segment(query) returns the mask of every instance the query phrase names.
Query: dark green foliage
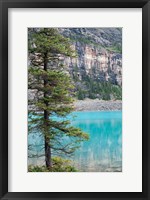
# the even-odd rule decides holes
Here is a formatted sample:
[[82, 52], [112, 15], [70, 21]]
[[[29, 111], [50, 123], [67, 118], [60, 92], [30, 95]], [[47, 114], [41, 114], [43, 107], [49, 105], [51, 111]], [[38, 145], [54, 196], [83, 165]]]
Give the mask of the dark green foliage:
[[63, 159], [59, 157], [53, 157], [52, 160], [52, 168], [50, 169], [48, 169], [44, 166], [34, 166], [30, 165], [28, 168], [28, 171], [31, 172], [77, 172], [77, 168], [76, 170], [75, 167], [71, 166], [71, 161], [69, 160]]
[[79, 100], [83, 100], [86, 96], [85, 95], [85, 91], [80, 88], [78, 88], [77, 95], [77, 96]]
[[[112, 99], [117, 100], [121, 100], [122, 98], [122, 87], [118, 85], [113, 84], [110, 82], [104, 81], [102, 82], [97, 79], [92, 77], [89, 75], [84, 74], [80, 80], [78, 74], [80, 74], [79, 68], [75, 66], [74, 65], [73, 75], [72, 77], [74, 82], [76, 86], [76, 95], [77, 99], [82, 100], [83, 100], [86, 98], [94, 99], [98, 98], [104, 100], [108, 100]], [[93, 68], [92, 75], [96, 74], [95, 68]]]
[[[29, 107], [29, 114], [28, 133], [35, 133], [40, 132], [43, 136], [45, 140], [45, 154], [46, 166], [49, 171], [52, 167], [52, 159], [53, 153], [60, 155], [63, 154], [72, 154], [76, 149], [81, 141], [88, 139], [88, 135], [84, 133], [78, 128], [72, 127], [69, 121], [65, 120], [66, 116], [73, 111], [73, 106], [74, 86], [68, 73], [67, 74], [66, 66], [63, 66], [59, 58], [62, 56], [67, 56], [71, 57], [75, 56], [75, 52], [71, 49], [70, 45], [69, 40], [65, 38], [58, 33], [56, 29], [50, 28], [43, 28], [39, 29], [29, 29], [29, 55], [30, 65], [28, 71], [28, 87], [33, 94], [34, 94], [34, 98], [30, 99], [28, 103]], [[63, 137], [70, 137], [70, 142], [66, 144], [62, 142]], [[54, 119], [55, 116], [64, 118], [60, 121]]]
[[114, 44], [113, 46], [107, 47], [106, 48], [107, 50], [115, 53], [120, 53], [121, 55], [122, 51], [122, 47], [121, 44]]
[[45, 53], [48, 53], [48, 60], [53, 60], [58, 59], [58, 54], [60, 54], [68, 56], [73, 56], [73, 52], [75, 56], [75, 53], [70, 47], [69, 39], [66, 38], [59, 34], [57, 30], [53, 28], [42, 28], [38, 29], [29, 29], [29, 35], [30, 33], [29, 40], [29, 52], [32, 53], [36, 53], [41, 55], [39, 55], [41, 58], [43, 62]]
[[85, 77], [83, 82], [86, 88], [86, 90], [81, 87], [78, 86], [77, 89], [77, 98], [80, 100], [82, 100], [86, 98], [94, 99], [97, 98], [104, 100], [111, 100], [111, 98], [115, 99], [116, 100], [121, 100], [122, 98], [122, 88], [120, 86], [111, 84], [110, 82], [103, 82], [95, 81], [91, 79], [87, 76], [88, 77]]

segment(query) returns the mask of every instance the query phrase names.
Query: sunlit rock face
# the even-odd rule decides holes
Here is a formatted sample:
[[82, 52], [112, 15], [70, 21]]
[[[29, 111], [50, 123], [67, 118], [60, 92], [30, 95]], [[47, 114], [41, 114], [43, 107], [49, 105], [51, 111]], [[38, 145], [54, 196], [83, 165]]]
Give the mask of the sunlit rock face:
[[72, 59], [70, 58], [61, 58], [65, 65], [69, 66], [70, 73], [73, 75], [76, 73], [81, 81], [85, 76], [89, 76], [91, 79], [100, 81], [101, 82], [109, 82], [113, 84], [121, 86], [122, 84], [122, 55], [121, 51], [122, 47], [122, 30], [119, 28], [58, 28], [59, 32], [66, 37], [71, 39], [72, 47], [77, 53], [77, 57]]
[[[62, 70], [62, 63], [66, 68], [64, 66], [65, 73], [70, 74], [73, 82], [75, 86], [75, 90], [77, 99], [81, 100], [87, 98], [94, 99], [98, 98], [104, 100], [122, 100], [122, 28], [56, 28], [59, 32], [62, 35], [68, 39], [72, 48], [76, 53], [76, 57], [71, 58], [61, 55], [57, 55], [59, 59], [59, 62], [49, 61], [48, 65], [51, 69], [60, 66]], [[29, 99], [35, 97], [37, 92], [29, 88]], [[30, 67], [30, 60], [33, 55], [31, 54], [28, 60], [28, 64]], [[28, 35], [30, 40], [30, 30]], [[35, 28], [34, 31], [38, 31]], [[36, 57], [38, 62], [38, 56]], [[39, 66], [42, 68], [44, 66]]]

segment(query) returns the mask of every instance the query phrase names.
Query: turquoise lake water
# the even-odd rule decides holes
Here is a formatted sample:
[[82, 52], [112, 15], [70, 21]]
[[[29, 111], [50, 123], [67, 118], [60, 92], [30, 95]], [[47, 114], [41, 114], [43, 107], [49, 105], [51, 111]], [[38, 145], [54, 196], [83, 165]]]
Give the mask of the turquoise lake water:
[[[90, 137], [89, 141], [82, 142], [80, 149], [76, 150], [75, 155], [71, 158], [74, 165], [79, 171], [84, 172], [118, 172], [122, 171], [122, 112], [120, 111], [98, 112], [100, 111], [87, 112], [76, 112], [72, 113], [76, 116], [72, 121], [72, 125], [81, 128], [84, 132], [88, 133]], [[37, 135], [28, 139], [29, 143], [33, 143], [36, 142], [37, 151], [41, 151], [38, 146], [40, 146], [40, 141]], [[29, 159], [29, 164], [37, 164], [40, 159], [42, 163], [42, 158], [39, 159], [37, 160]]]

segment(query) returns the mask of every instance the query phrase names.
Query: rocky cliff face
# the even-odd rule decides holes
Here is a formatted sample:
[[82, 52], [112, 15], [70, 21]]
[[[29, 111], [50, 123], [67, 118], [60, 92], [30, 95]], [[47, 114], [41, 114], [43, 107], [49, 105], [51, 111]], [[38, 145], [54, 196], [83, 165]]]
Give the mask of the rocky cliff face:
[[[72, 48], [76, 51], [77, 57], [72, 59], [70, 58], [62, 58], [62, 62], [66, 65], [68, 65], [70, 73], [75, 81], [76, 85], [81, 92], [86, 91], [86, 95], [83, 97], [89, 97], [88, 92], [89, 94], [89, 87], [87, 82], [102, 83], [107, 83], [111, 84], [115, 87], [121, 90], [122, 82], [122, 29], [118, 28], [58, 28], [59, 32], [64, 36], [70, 39], [72, 44]], [[92, 98], [100, 97], [101, 99], [101, 95], [97, 93]], [[119, 97], [120, 96], [121, 92], [120, 91]]]
[[69, 28], [71, 29], [65, 28], [67, 29], [59, 29], [60, 33], [67, 37], [71, 39], [73, 49], [77, 52], [77, 58], [69, 59], [64, 57], [64, 61], [69, 67], [71, 74], [75, 75], [76, 72], [80, 80], [84, 79], [85, 76], [88, 76], [93, 79], [102, 82], [109, 82], [113, 84], [121, 86], [122, 84], [122, 55], [121, 51], [122, 47], [122, 42], [121, 29], [113, 28], [87, 28], [89, 29], [83, 28]]
[[[122, 28], [57, 28], [60, 34], [69, 39], [73, 49], [75, 50], [77, 56], [75, 58], [63, 57], [61, 54], [58, 61], [67, 66], [68, 66], [69, 72], [74, 82], [76, 87], [77, 95], [78, 99], [90, 98], [94, 99], [97, 98], [106, 100], [115, 99], [122, 99]], [[33, 31], [38, 30], [36, 27]], [[29, 39], [30, 37], [30, 31], [29, 33]]]

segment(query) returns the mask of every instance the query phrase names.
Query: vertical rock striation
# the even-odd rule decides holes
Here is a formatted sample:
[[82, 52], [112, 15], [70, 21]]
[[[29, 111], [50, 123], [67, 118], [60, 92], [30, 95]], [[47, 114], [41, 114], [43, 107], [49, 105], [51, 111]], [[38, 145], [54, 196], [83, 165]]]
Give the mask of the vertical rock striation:
[[[70, 73], [75, 81], [77, 88], [85, 91], [88, 90], [87, 85], [84, 81], [87, 80], [92, 82], [103, 83], [109, 83], [117, 87], [122, 87], [122, 29], [118, 28], [58, 28], [59, 32], [66, 37], [69, 38], [72, 44], [72, 48], [76, 50], [77, 54], [77, 57], [72, 59], [68, 58], [61, 58], [62, 62], [69, 67]], [[89, 97], [88, 95], [85, 97]]]

